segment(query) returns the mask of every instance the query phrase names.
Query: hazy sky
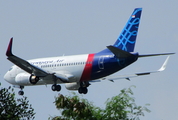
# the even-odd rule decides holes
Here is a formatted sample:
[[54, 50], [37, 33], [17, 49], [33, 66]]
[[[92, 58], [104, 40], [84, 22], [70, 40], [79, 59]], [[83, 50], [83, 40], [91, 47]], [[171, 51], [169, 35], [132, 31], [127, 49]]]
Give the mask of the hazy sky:
[[[94, 53], [106, 48], [106, 46], [114, 43], [128, 19], [134, 8], [141, 7], [143, 8], [141, 20], [135, 51], [142, 54], [151, 53], [178, 52], [178, 1], [174, 0], [114, 0], [100, 0], [96, 1], [92, 0], [88, 1], [80, 0], [76, 1], [68, 0], [63, 1], [57, 0], [50, 1], [46, 0], [17, 1], [1, 0], [0, 3], [0, 50], [0, 65], [1, 67], [0, 72], [1, 82], [3, 87], [7, 87], [11, 85], [4, 81], [3, 77], [6, 72], [13, 64], [7, 60], [5, 54], [10, 37], [14, 37], [13, 50], [14, 54], [24, 59], [28, 59], [45, 57], [77, 54], [90, 53]], [[177, 66], [178, 56], [176, 54], [171, 56], [165, 71], [147, 76], [144, 76], [131, 79], [131, 81], [124, 80], [118, 80], [113, 83], [108, 81], [103, 81], [99, 83], [94, 83], [88, 88], [89, 90], [88, 94], [82, 96], [95, 104], [94, 105], [104, 108], [106, 99], [119, 94], [121, 89], [130, 87], [131, 85], [135, 85], [134, 93], [134, 97], [138, 105], [143, 105], [147, 103], [151, 104], [149, 108], [152, 113], [146, 113], [145, 117], [141, 117], [142, 120], [176, 120], [178, 117], [178, 81], [177, 76], [178, 70]], [[59, 111], [55, 109], [54, 98], [59, 93], [51, 91], [51, 85], [46, 86], [25, 87], [24, 91], [29, 100], [36, 112], [36, 120], [41, 119], [46, 119], [50, 116], [59, 115]], [[150, 71], [159, 69], [166, 58], [166, 56], [159, 57], [141, 58], [135, 63], [121, 71], [118, 72], [114, 75], [122, 75], [140, 72]], [[62, 89], [60, 93], [66, 95], [71, 95], [70, 91], [66, 90], [64, 85], [62, 85]], [[17, 93], [20, 89], [15, 89]]]

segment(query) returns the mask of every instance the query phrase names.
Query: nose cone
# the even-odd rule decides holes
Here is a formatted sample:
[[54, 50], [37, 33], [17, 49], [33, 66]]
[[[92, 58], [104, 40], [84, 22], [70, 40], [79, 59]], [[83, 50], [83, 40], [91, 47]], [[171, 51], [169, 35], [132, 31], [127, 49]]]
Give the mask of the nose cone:
[[9, 70], [4, 76], [4, 80], [5, 80], [10, 83], [12, 84], [13, 82], [13, 80], [11, 76], [10, 75]]
[[9, 78], [8, 71], [4, 76], [4, 80], [9, 81], [10, 77]]

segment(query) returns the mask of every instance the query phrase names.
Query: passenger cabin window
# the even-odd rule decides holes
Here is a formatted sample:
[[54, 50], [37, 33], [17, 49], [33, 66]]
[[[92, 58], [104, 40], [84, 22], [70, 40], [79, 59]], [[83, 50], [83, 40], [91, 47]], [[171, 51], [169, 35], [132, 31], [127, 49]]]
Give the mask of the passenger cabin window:
[[[88, 62], [79, 62], [67, 63], [53, 64], [42, 65], [39, 67], [43, 68], [52, 67], [67, 66], [70, 66], [79, 65], [92, 64], [92, 62], [90, 61]], [[9, 69], [9, 72], [11, 69], [13, 68]]]

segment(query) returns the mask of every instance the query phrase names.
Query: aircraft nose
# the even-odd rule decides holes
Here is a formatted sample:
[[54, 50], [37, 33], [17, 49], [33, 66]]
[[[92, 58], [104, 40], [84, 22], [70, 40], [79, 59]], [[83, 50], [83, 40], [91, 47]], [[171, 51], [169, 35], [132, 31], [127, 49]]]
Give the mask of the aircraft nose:
[[4, 80], [5, 80], [10, 83], [11, 83], [12, 80], [11, 79], [9, 72], [7, 72], [4, 76]]
[[9, 77], [8, 78], [8, 74], [7, 72], [4, 76], [4, 80], [8, 81]]

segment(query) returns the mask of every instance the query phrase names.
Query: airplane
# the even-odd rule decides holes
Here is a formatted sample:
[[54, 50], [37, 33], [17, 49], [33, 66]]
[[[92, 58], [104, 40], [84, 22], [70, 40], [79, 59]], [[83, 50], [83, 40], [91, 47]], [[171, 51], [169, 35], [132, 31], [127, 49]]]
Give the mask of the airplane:
[[8, 60], [15, 64], [10, 69], [4, 76], [4, 79], [15, 87], [20, 88], [19, 95], [24, 95], [24, 90], [23, 92], [24, 86], [45, 85], [52, 84], [51, 89], [54, 91], [60, 91], [62, 87], [58, 84], [65, 84], [66, 89], [71, 90], [77, 90], [81, 94], [87, 94], [89, 86], [91, 82], [98, 82], [104, 80], [108, 80], [113, 81], [117, 79], [124, 79], [130, 80], [130, 78], [162, 71], [165, 69], [169, 58], [169, 55], [160, 69], [152, 72], [148, 72], [136, 73], [132, 75], [120, 76], [113, 78], [112, 79], [110, 75], [122, 69], [135, 62], [138, 58], [154, 56], [167, 55], [175, 54], [173, 53], [149, 54], [141, 55], [137, 52], [134, 52], [134, 49], [138, 32], [139, 25], [141, 16], [142, 8], [135, 8], [128, 21], [114, 44], [109, 46], [100, 52], [89, 54], [76, 55], [55, 57], [41, 58], [29, 60], [25, 60], [19, 57], [15, 56], [12, 52], [12, 48], [13, 38], [11, 38], [7, 49], [6, 54]]

